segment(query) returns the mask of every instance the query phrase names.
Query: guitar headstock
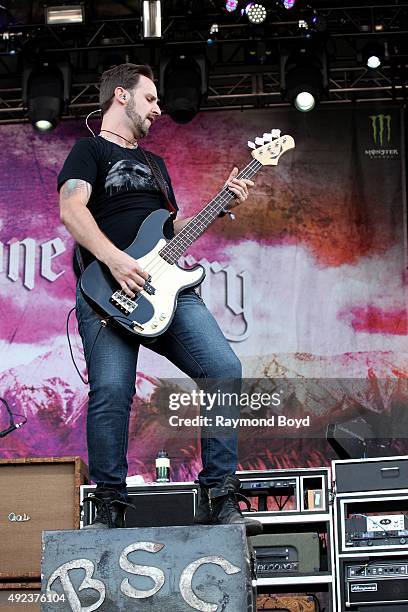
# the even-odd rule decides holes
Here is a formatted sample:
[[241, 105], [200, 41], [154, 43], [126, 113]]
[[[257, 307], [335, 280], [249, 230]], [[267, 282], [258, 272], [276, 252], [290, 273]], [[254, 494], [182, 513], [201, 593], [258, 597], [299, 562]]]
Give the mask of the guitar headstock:
[[258, 137], [255, 139], [255, 143], [249, 141], [248, 146], [252, 149], [251, 156], [263, 165], [277, 165], [281, 156], [288, 150], [295, 148], [295, 143], [293, 138], [288, 135], [281, 136], [280, 130], [273, 129], [270, 133], [264, 133], [262, 137]]

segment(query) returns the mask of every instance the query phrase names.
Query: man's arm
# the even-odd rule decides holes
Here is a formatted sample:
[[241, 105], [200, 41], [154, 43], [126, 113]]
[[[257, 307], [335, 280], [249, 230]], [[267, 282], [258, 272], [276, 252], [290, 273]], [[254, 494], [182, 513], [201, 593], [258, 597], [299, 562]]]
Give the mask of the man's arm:
[[142, 289], [147, 275], [140, 267], [137, 261], [116, 247], [103, 233], [99, 228], [93, 216], [87, 206], [93, 187], [86, 181], [79, 179], [69, 179], [63, 185], [60, 191], [60, 217], [62, 222], [76, 241], [90, 252], [99, 260], [108, 266], [112, 274], [120, 286], [130, 297], [134, 297], [136, 292]]

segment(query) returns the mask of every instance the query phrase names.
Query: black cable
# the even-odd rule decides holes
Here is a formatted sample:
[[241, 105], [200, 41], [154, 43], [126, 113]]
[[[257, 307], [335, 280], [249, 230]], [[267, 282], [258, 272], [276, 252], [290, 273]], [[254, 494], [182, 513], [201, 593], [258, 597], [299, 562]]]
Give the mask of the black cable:
[[2, 398], [0, 398], [0, 400], [4, 405], [5, 406], [10, 418], [10, 426], [14, 425], [14, 418], [12, 413], [6, 400]]
[[288, 495], [286, 498], [286, 499], [281, 506], [280, 510], [283, 510], [290, 499], [291, 497], [291, 495]]
[[20, 417], [24, 419], [24, 422], [21, 424], [25, 424], [27, 421], [27, 417], [24, 415], [16, 413], [13, 413], [13, 416], [16, 417]]
[[71, 359], [78, 374], [81, 379], [81, 380], [86, 386], [88, 383], [88, 381], [84, 379], [75, 361], [72, 348], [69, 332], [69, 322], [72, 312], [76, 310], [76, 307], [73, 307], [69, 312], [67, 316], [66, 323], [66, 332], [69, 348]]
[[386, 565], [386, 560], [384, 561], [385, 560], [378, 561], [378, 559], [376, 558], [370, 560], [366, 563], [361, 562], [362, 564], [362, 566], [357, 570], [356, 571], [356, 575], [361, 575], [363, 571], [367, 569], [368, 567], [374, 563], [380, 562], [381, 563], [385, 563]]
[[[77, 307], [73, 307], [69, 312], [67, 318], [66, 329], [67, 337], [71, 358], [75, 368], [82, 381], [85, 385], [89, 385], [89, 376], [87, 381], [84, 379], [76, 363], [74, 357], [70, 338], [69, 333], [69, 320], [72, 313]], [[89, 364], [91, 363], [91, 359], [95, 344], [98, 338], [100, 333], [104, 326], [101, 321], [101, 325], [94, 339], [91, 349], [89, 359]], [[107, 317], [106, 321], [111, 318], [113, 317]]]
[[312, 598], [316, 604], [317, 606], [317, 612], [322, 612], [319, 599], [318, 599], [316, 595], [312, 593], [307, 593], [307, 596]]
[[[101, 320], [101, 325], [93, 341], [89, 357], [88, 371], [91, 361], [92, 354], [97, 340], [102, 329], [107, 326], [107, 325], [111, 319], [121, 321], [128, 323], [130, 328], [129, 320], [119, 315], [110, 315]], [[72, 312], [76, 310], [76, 307], [73, 307], [68, 313], [66, 323], [66, 333], [71, 359], [78, 374], [84, 384], [87, 385], [89, 384], [89, 377], [87, 381], [83, 377], [75, 361], [73, 353], [72, 346], [69, 333], [69, 322]]]
[[[14, 413], [11, 410], [6, 400], [5, 399], [0, 397], [0, 401], [2, 402], [6, 409], [9, 415], [10, 423], [9, 422], [9, 427], [11, 427], [15, 425], [14, 418], [15, 416], [20, 417], [25, 420], [20, 424], [23, 425], [27, 422], [27, 418], [25, 415]], [[17, 425], [18, 428], [21, 425]]]
[[[283, 496], [272, 495], [273, 498], [278, 508], [278, 511], [283, 511], [284, 508], [292, 496], [290, 495], [288, 495], [286, 499], [282, 504], [282, 498]], [[278, 499], [279, 496], [279, 501]]]

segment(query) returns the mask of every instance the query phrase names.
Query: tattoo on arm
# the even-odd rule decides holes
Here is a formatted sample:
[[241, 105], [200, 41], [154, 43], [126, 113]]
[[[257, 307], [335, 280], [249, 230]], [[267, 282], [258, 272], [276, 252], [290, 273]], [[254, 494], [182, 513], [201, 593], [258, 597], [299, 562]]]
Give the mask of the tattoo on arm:
[[85, 196], [88, 201], [92, 191], [92, 186], [87, 182], [83, 180], [79, 179], [68, 179], [64, 184], [62, 188], [62, 199], [67, 199], [76, 194]]

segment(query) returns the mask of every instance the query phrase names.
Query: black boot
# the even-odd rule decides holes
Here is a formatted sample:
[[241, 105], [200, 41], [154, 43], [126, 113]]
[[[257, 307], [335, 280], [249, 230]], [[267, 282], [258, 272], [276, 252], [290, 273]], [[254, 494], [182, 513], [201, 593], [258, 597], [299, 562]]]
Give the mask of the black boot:
[[209, 489], [200, 484], [199, 491], [200, 491], [199, 502], [194, 518], [194, 524], [204, 524], [206, 525], [211, 524], [211, 511], [209, 497]]
[[194, 522], [209, 525], [229, 525], [238, 524], [245, 525], [247, 536], [257, 535], [263, 531], [262, 523], [254, 519], [243, 516], [238, 502], [244, 501], [249, 511], [251, 509], [251, 505], [246, 497], [239, 492], [241, 485], [239, 479], [235, 476], [227, 476], [219, 486], [208, 489], [200, 485], [201, 495]]
[[251, 508], [249, 500], [239, 492], [241, 485], [239, 479], [235, 476], [230, 476], [226, 477], [219, 486], [211, 488], [209, 492], [209, 499], [211, 511], [211, 524], [245, 524], [247, 536], [253, 536], [262, 533], [263, 529], [262, 523], [256, 520], [243, 516], [239, 505], [239, 501], [243, 501], [246, 505], [249, 512]]
[[124, 502], [118, 493], [117, 490], [103, 487], [97, 487], [94, 494], [85, 498], [82, 502], [90, 502], [95, 504], [97, 510], [96, 517], [92, 523], [84, 527], [84, 529], [99, 528], [99, 529], [116, 528], [122, 528], [126, 527], [125, 520], [125, 513], [128, 507], [133, 505]]

